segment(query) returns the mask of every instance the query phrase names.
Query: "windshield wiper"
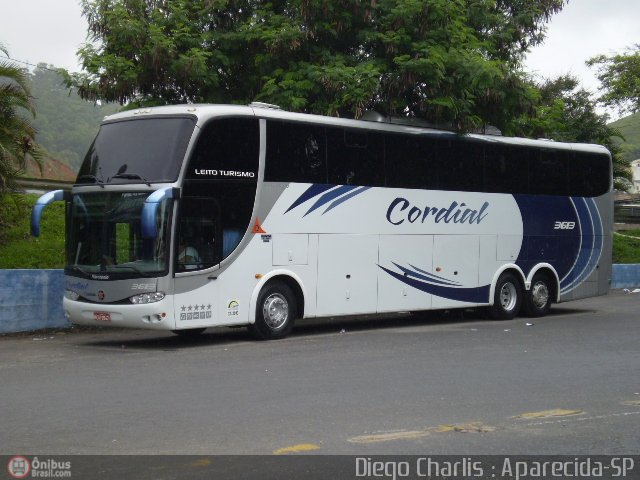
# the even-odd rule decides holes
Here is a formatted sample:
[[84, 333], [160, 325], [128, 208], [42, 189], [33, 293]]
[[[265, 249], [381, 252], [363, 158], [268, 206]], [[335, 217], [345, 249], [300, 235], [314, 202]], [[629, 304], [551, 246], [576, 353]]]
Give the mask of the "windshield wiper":
[[128, 268], [134, 271], [140, 275], [144, 277], [151, 277], [152, 275], [142, 271], [136, 267], [129, 265], [111, 265], [110, 264], [109, 269], [119, 269]]
[[70, 269], [76, 270], [82, 273], [87, 276], [91, 276], [91, 272], [89, 272], [81, 268], [77, 265], [68, 265], [67, 268], [72, 268]]
[[139, 179], [141, 180], [149, 186], [151, 186], [150, 182], [147, 179], [140, 175], [136, 173], [116, 173], [115, 175], [111, 177], [108, 181], [109, 181], [115, 178], [132, 179]]
[[94, 175], [92, 174], [84, 174], [86, 175], [82, 175], [77, 178], [76, 182], [80, 182], [84, 179], [85, 180], [93, 180], [93, 184], [94, 183], [98, 184], [101, 188], [105, 188], [104, 186], [104, 182]]

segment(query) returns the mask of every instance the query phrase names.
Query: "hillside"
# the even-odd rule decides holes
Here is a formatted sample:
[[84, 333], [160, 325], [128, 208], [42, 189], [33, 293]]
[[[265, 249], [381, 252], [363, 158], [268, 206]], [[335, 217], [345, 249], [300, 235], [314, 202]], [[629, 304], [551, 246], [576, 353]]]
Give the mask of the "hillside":
[[75, 181], [77, 174], [77, 169], [72, 168], [67, 164], [53, 158], [48, 157], [43, 160], [42, 171], [34, 161], [28, 161], [26, 170], [24, 176], [28, 178], [53, 180], [70, 181]]
[[635, 114], [625, 117], [610, 124], [609, 126], [619, 129], [625, 138], [623, 145], [623, 153], [626, 160], [633, 160], [640, 159], [640, 112]]
[[[74, 179], [87, 150], [97, 133], [100, 123], [104, 117], [117, 111], [120, 106], [111, 104], [102, 105], [82, 100], [75, 91], [70, 90], [63, 84], [62, 77], [55, 71], [55, 67], [41, 64], [31, 73], [31, 88], [36, 110], [36, 116], [33, 123], [37, 131], [36, 140], [47, 152], [43, 178], [52, 179]], [[37, 168], [32, 174], [27, 175], [40, 178]]]

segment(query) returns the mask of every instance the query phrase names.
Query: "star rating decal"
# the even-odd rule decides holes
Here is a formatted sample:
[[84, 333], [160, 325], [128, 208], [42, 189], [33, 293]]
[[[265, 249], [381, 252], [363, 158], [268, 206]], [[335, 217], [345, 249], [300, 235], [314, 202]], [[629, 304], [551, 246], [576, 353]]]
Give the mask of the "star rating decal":
[[212, 319], [212, 307], [211, 303], [206, 306], [203, 304], [197, 304], [193, 305], [189, 304], [190, 305], [181, 305], [180, 310], [181, 311], [180, 316], [180, 321], [189, 320], [197, 320]]

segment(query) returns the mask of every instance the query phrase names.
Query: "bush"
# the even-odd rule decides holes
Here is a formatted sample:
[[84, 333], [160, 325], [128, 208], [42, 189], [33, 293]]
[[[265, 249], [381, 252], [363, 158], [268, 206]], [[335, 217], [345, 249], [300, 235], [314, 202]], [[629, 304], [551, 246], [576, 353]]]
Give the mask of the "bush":
[[63, 202], [54, 202], [45, 208], [41, 223], [41, 235], [38, 239], [30, 235], [30, 223], [32, 207], [37, 199], [38, 195], [27, 195], [15, 194], [0, 196], [0, 269], [40, 269], [63, 268], [65, 261], [65, 208]]

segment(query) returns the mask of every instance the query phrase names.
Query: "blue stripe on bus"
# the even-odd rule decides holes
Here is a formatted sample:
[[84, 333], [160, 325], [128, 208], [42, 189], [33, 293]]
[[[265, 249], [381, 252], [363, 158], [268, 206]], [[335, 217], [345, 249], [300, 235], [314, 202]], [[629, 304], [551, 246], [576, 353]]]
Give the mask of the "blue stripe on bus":
[[596, 268], [602, 252], [603, 240], [602, 236], [603, 230], [600, 216], [593, 199], [575, 198], [573, 200], [580, 219], [580, 225], [582, 233], [582, 244], [573, 269], [561, 281], [561, 293], [566, 293], [578, 287], [580, 283], [587, 279]]
[[304, 217], [316, 210], [339, 197], [345, 194], [350, 192], [359, 187], [353, 186], [338, 186], [338, 187], [328, 191], [328, 192], [321, 195], [320, 197], [313, 205], [304, 215]]
[[365, 187], [349, 185], [341, 185], [313, 184], [285, 211], [285, 214], [302, 204], [314, 198], [321, 196], [316, 201], [303, 216], [306, 216], [311, 213], [328, 204], [330, 205], [324, 211], [322, 215], [335, 208], [350, 199], [368, 190], [373, 187]]
[[[569, 197], [519, 195], [513, 195], [521, 212], [523, 232], [523, 242], [516, 263], [523, 271], [526, 277], [534, 266], [540, 263], [548, 263], [553, 265], [560, 279], [570, 274], [575, 265], [581, 250], [581, 239], [580, 218], [574, 203]], [[574, 222], [574, 229], [556, 229], [556, 223]]]
[[312, 198], [323, 193], [328, 190], [335, 188], [335, 185], [321, 184], [313, 184], [287, 209], [286, 213]]
[[413, 271], [401, 266], [394, 262], [392, 262], [397, 268], [403, 271], [406, 275], [438, 284], [450, 286], [462, 286], [459, 282], [452, 281], [429, 273], [423, 270], [417, 268], [412, 265], [409, 266], [414, 269]]
[[323, 215], [334, 208], [343, 203], [351, 198], [356, 196], [372, 187], [359, 187], [359, 188], [339, 198], [329, 205], [329, 207], [321, 214]]
[[390, 275], [400, 281], [408, 285], [424, 292], [440, 297], [463, 302], [474, 303], [487, 303], [489, 300], [490, 285], [469, 288], [461, 287], [453, 287], [441, 285], [436, 285], [418, 280], [393, 271], [382, 266], [377, 265], [383, 270]]
[[[516, 263], [527, 275], [535, 264], [543, 262], [552, 264], [559, 276], [561, 293], [566, 293], [578, 287], [595, 269], [602, 253], [603, 241], [602, 221], [594, 199], [579, 197], [566, 197], [515, 195], [521, 214], [523, 225], [523, 244]], [[557, 228], [557, 223], [575, 222], [575, 227], [571, 229]]]

